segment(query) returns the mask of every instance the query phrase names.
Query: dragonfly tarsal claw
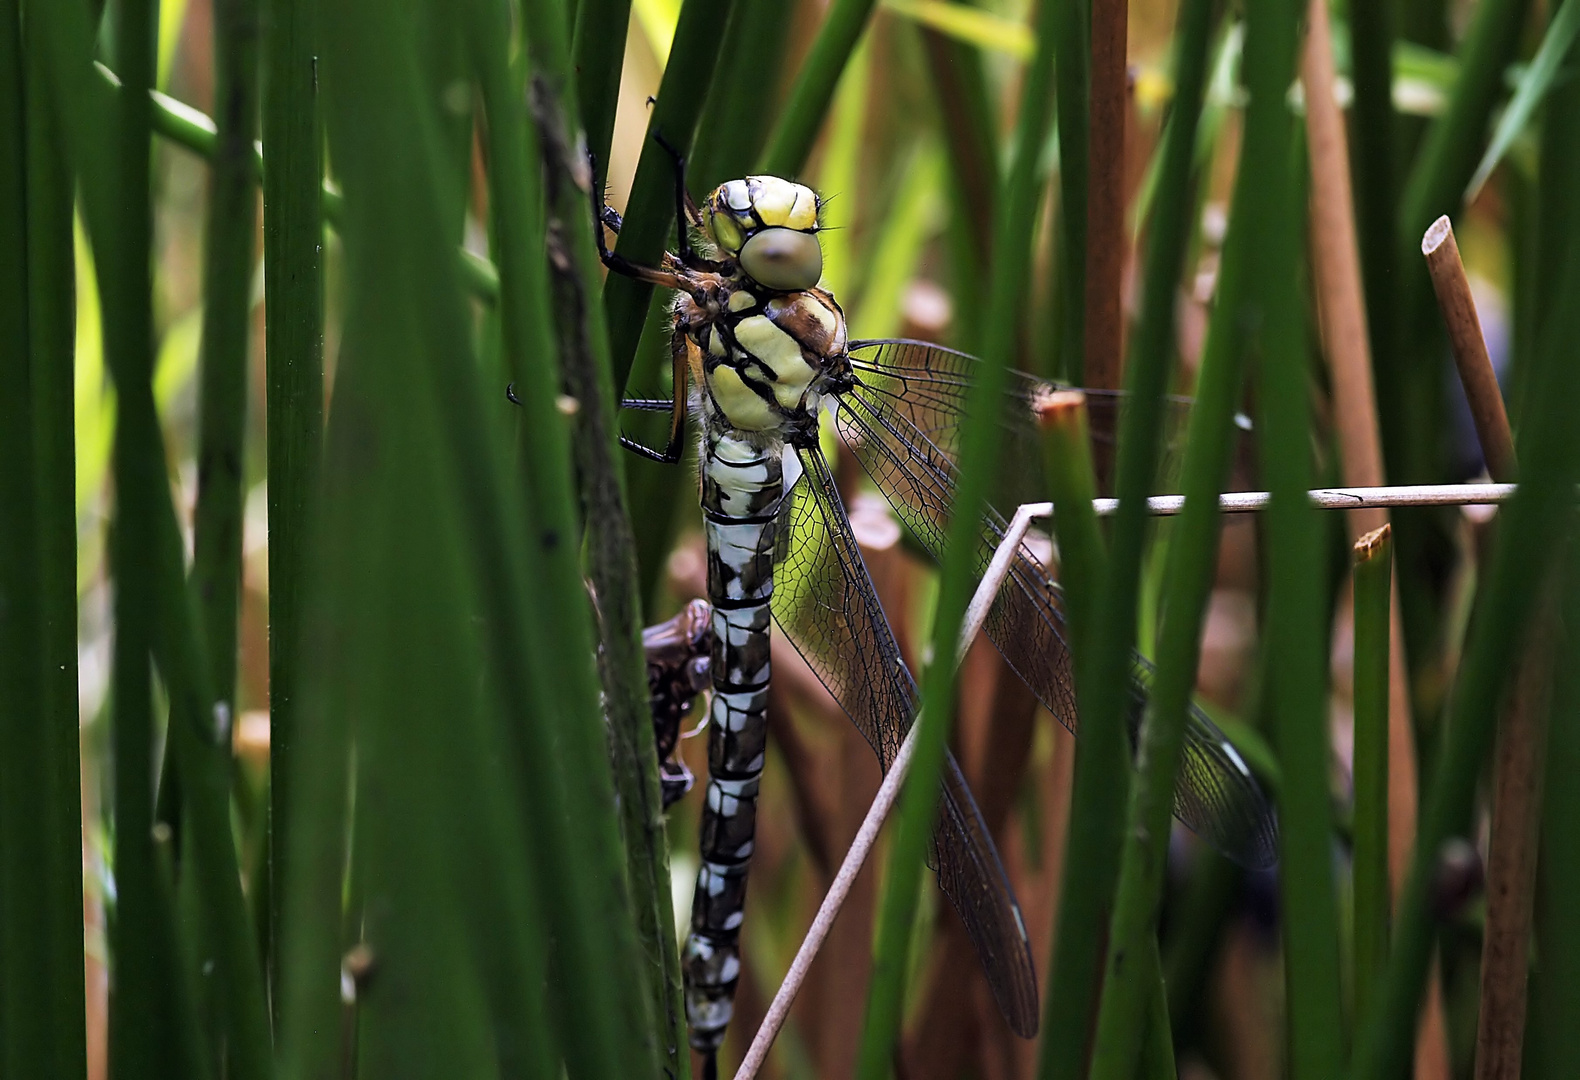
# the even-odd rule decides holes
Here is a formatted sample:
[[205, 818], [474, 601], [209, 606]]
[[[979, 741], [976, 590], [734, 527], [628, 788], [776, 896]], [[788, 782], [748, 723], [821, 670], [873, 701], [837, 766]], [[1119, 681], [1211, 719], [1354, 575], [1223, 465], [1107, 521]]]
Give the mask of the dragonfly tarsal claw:
[[675, 464], [679, 462], [680, 456], [679, 452], [664, 451], [656, 450], [638, 440], [622, 434], [619, 441], [622, 447], [645, 458], [663, 464]]

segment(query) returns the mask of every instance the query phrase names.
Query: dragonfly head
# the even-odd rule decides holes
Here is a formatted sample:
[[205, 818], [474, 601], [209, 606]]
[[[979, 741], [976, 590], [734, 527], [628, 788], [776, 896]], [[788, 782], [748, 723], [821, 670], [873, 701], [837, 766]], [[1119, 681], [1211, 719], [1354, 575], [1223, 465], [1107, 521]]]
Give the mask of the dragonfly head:
[[822, 275], [822, 252], [816, 235], [821, 202], [812, 188], [771, 176], [753, 176], [720, 184], [708, 197], [704, 211], [706, 231], [723, 254], [737, 261], [744, 274], [753, 282], [771, 291], [789, 292], [811, 289]]

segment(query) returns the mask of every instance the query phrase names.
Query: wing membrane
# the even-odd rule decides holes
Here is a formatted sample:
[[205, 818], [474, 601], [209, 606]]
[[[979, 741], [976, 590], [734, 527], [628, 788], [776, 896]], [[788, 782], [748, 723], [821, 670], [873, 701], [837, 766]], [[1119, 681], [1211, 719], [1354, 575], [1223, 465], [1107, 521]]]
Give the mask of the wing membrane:
[[[776, 622], [862, 732], [887, 772], [911, 725], [919, 696], [874, 590], [822, 453], [812, 449], [798, 452], [805, 472], [785, 496], [780, 513], [772, 605]], [[1023, 920], [992, 839], [952, 754], [946, 761], [938, 824], [931, 859], [941, 887], [958, 912], [979, 955], [993, 993], [1012, 1029], [1029, 1039], [1038, 1025], [1036, 977]]]
[[[840, 396], [835, 422], [844, 442], [891, 504], [902, 521], [936, 558], [941, 558], [956, 486], [956, 441], [975, 359], [965, 354], [918, 342], [862, 342], [851, 349], [859, 384]], [[1185, 824], [1231, 858], [1253, 868], [1269, 865], [1274, 859], [1276, 824], [1262, 790], [1229, 741], [1194, 705], [1186, 729], [1182, 769], [1175, 795], [1175, 813]], [[985, 623], [986, 632], [1009, 664], [1062, 723], [1075, 732], [1077, 725], [1060, 590], [1029, 547], [1023, 542]], [[1003, 414], [1011, 434], [1007, 475], [1040, 479], [1040, 457], [1028, 403], [1041, 384], [1022, 375], [1015, 378]], [[1004, 518], [991, 507], [983, 518], [976, 573], [982, 574], [1005, 530]], [[1151, 682], [1151, 668], [1137, 656], [1132, 678], [1132, 733], [1138, 728]]]
[[[890, 408], [905, 418], [938, 449], [953, 459], [957, 453], [959, 421], [966, 413], [967, 396], [978, 360], [972, 355], [929, 343], [902, 339], [852, 342], [849, 349], [853, 368], [872, 395], [886, 399]], [[996, 492], [1003, 507], [1046, 498], [1039, 438], [1031, 405], [1043, 391], [1065, 386], [1017, 371], [1012, 371], [998, 420], [1009, 439], [1006, 457], [1018, 464], [1011, 477], [1013, 489]], [[1159, 494], [1173, 488], [1191, 405], [1189, 397], [1169, 396], [1166, 405], [1158, 483]], [[1085, 389], [1093, 443], [1112, 448], [1127, 398], [1123, 391]]]

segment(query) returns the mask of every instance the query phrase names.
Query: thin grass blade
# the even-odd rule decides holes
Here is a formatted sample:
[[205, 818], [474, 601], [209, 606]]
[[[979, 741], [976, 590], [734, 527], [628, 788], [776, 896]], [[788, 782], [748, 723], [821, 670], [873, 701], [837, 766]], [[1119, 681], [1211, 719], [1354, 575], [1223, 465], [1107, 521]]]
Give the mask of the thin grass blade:
[[1518, 136], [1523, 132], [1552, 85], [1580, 29], [1580, 4], [1565, 0], [1550, 22], [1536, 54], [1521, 77], [1514, 95], [1502, 114], [1491, 140], [1467, 186], [1465, 197], [1467, 203], [1475, 199], [1481, 188]]
[[804, 167], [843, 72], [868, 21], [876, 0], [833, 0], [817, 36], [785, 103], [759, 164], [759, 172], [794, 179]]

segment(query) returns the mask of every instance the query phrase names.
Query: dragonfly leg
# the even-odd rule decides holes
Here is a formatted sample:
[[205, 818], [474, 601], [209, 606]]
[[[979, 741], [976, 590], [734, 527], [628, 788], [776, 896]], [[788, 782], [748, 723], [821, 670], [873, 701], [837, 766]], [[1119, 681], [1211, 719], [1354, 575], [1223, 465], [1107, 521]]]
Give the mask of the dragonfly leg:
[[[641, 265], [620, 254], [609, 249], [604, 233], [605, 225], [611, 226], [618, 234], [620, 218], [606, 205], [602, 181], [597, 171], [595, 155], [589, 150], [588, 161], [592, 179], [590, 190], [593, 214], [594, 236], [600, 259], [610, 271], [665, 288], [676, 289], [687, 289], [687, 285], [679, 275], [665, 270]], [[611, 223], [610, 214], [615, 219]]]
[[704, 229], [704, 222], [700, 211], [690, 194], [686, 179], [686, 165], [684, 156], [659, 133], [655, 131], [653, 138], [670, 156], [674, 167], [677, 232], [679, 240], [677, 260], [688, 269], [717, 273], [725, 270], [722, 263], [699, 255], [691, 245], [689, 235], [690, 228]]
[[620, 407], [641, 411], [662, 411], [667, 408], [671, 413], [670, 434], [666, 448], [660, 451], [622, 434], [620, 441], [622, 446], [644, 457], [666, 464], [674, 464], [680, 462], [683, 446], [686, 402], [688, 341], [683, 330], [677, 326], [671, 333], [671, 348], [673, 392], [671, 399], [626, 399]]

